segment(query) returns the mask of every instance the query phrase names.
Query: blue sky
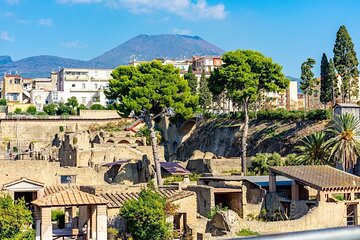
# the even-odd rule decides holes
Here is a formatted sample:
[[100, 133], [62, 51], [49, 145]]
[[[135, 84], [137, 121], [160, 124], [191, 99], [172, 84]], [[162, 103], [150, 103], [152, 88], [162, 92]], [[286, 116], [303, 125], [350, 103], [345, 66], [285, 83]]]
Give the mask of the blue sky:
[[[86, 60], [93, 58], [139, 34], [154, 34], [171, 33], [197, 35], [225, 50], [244, 49], [252, 49], [260, 51], [284, 67], [284, 74], [296, 77], [300, 76], [300, 64], [310, 56], [320, 63], [321, 55], [324, 51], [330, 58], [337, 31], [340, 25], [346, 25], [354, 42], [356, 50], [360, 52], [360, 1], [352, 0], [231, 0], [51, 0], [0, 0], [0, 55], [10, 55], [14, 60], [37, 55], [51, 55]], [[319, 75], [319, 63], [315, 71]]]

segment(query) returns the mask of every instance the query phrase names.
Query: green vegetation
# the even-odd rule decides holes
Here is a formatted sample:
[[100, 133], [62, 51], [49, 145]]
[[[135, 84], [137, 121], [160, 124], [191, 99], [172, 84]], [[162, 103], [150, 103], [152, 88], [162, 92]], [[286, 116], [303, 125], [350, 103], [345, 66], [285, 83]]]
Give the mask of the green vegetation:
[[22, 109], [20, 108], [15, 108], [14, 113], [15, 114], [21, 114], [22, 113]]
[[301, 66], [301, 77], [300, 88], [305, 95], [304, 99], [305, 101], [305, 112], [307, 109], [310, 110], [310, 106], [309, 97], [315, 93], [317, 93], [316, 87], [318, 83], [316, 78], [314, 78], [314, 74], [312, 71], [313, 68], [316, 63], [314, 59], [310, 58], [308, 58]]
[[333, 50], [334, 56], [334, 64], [338, 74], [341, 76], [341, 96], [343, 102], [350, 102], [353, 97], [357, 98], [359, 94], [359, 86], [357, 78], [359, 77], [359, 73], [358, 66], [359, 63], [356, 54], [352, 40], [345, 26], [341, 25], [337, 33], [336, 38]]
[[200, 80], [199, 93], [199, 104], [201, 108], [202, 108], [204, 112], [208, 106], [211, 106], [212, 100], [212, 95], [209, 89], [208, 84], [208, 80], [205, 75], [205, 72], [202, 72]]
[[[180, 175], [176, 175], [174, 176], [169, 176], [164, 178], [164, 185], [171, 185], [171, 183], [176, 182], [180, 182], [184, 181], [184, 176]], [[191, 175], [189, 175], [189, 180], [191, 181], [195, 181], [199, 180], [199, 178], [203, 175], [195, 173], [191, 173]]]
[[35, 239], [35, 235], [34, 231], [30, 227], [33, 221], [32, 216], [32, 212], [26, 207], [24, 199], [16, 200], [14, 201], [10, 196], [6, 195], [2, 195], [0, 198], [0, 239], [9, 240], [21, 239], [30, 240]]
[[167, 212], [168, 207], [165, 198], [160, 196], [160, 194], [154, 191], [150, 190], [142, 190], [139, 195], [139, 198], [126, 201], [120, 210], [120, 215], [125, 219], [127, 224], [127, 228], [129, 232], [135, 240], [148, 239], [157, 240], [161, 240], [170, 238], [172, 233], [171, 228], [171, 223], [166, 222]]
[[7, 104], [7, 100], [2, 98], [1, 100], [0, 98], [0, 106], [6, 106]]
[[340, 201], [344, 201], [345, 199], [344, 194], [333, 194], [332, 197], [337, 200]]
[[59, 130], [60, 132], [64, 132], [64, 126], [59, 126]]
[[112, 227], [108, 227], [107, 231], [108, 235], [108, 240], [116, 240], [121, 238], [118, 238], [119, 232], [118, 230]]
[[248, 228], [244, 228], [239, 231], [235, 233], [237, 234], [235, 235], [240, 236], [256, 236], [261, 235], [258, 232], [252, 231]]
[[268, 167], [271, 166], [282, 166], [282, 160], [280, 154], [276, 153], [271, 153], [273, 154], [267, 153], [258, 153], [253, 157], [251, 159], [251, 165], [249, 168], [249, 175], [268, 175]]
[[51, 103], [49, 104], [48, 104], [43, 107], [43, 111], [49, 115], [56, 115], [57, 109], [57, 104]]
[[211, 208], [210, 212], [209, 212], [207, 217], [209, 218], [207, 219], [212, 219], [216, 214], [217, 213], [220, 211], [228, 211], [228, 208], [227, 207], [223, 207], [223, 208], [217, 205], [214, 206], [216, 207]]
[[300, 145], [295, 147], [299, 151], [299, 155], [297, 159], [298, 164], [303, 165], [319, 165], [330, 164], [329, 159], [329, 146], [326, 141], [326, 139], [325, 132], [315, 132], [308, 136], [307, 136], [300, 140]]
[[122, 115], [129, 116], [131, 111], [139, 112], [141, 110], [146, 110], [150, 113], [155, 114], [160, 113], [164, 107], [172, 107], [178, 117], [187, 118], [193, 117], [193, 113], [196, 109], [198, 105], [198, 97], [192, 93], [187, 81], [180, 77], [179, 70], [170, 64], [164, 65], [159, 61], [152, 61], [147, 63], [143, 63], [137, 66], [120, 66], [112, 72], [113, 79], [109, 80], [109, 88], [105, 92], [108, 99], [117, 100], [118, 98], [122, 104], [116, 104], [116, 107]]
[[93, 110], [105, 110], [106, 108], [100, 104], [94, 104], [92, 105], [91, 105], [90, 109]]
[[37, 110], [35, 106], [29, 106], [26, 111], [26, 113], [27, 113], [31, 115], [35, 115], [37, 112]]
[[321, 68], [320, 77], [321, 75], [320, 82], [320, 102], [324, 104], [324, 108], [326, 108], [327, 103], [328, 103], [333, 100], [333, 96], [332, 89], [334, 80], [332, 78], [330, 66], [329, 62], [325, 53], [323, 53], [321, 63], [320, 70]]
[[247, 139], [249, 123], [249, 105], [253, 103], [258, 103], [259, 99], [257, 98], [264, 92], [280, 92], [286, 89], [289, 85], [289, 80], [284, 77], [281, 66], [273, 62], [271, 58], [266, 57], [259, 52], [248, 50], [238, 50], [225, 53], [222, 58], [224, 64], [219, 68], [213, 71], [209, 80], [209, 88], [214, 97], [223, 96], [226, 94], [231, 100], [244, 110], [244, 126], [242, 129], [242, 153], [241, 157], [243, 173], [246, 175], [245, 161], [247, 152]]
[[57, 209], [56, 210], [52, 210], [51, 213], [51, 219], [52, 221], [56, 221], [59, 229], [63, 229], [65, 226], [65, 214], [63, 210]]
[[197, 79], [194, 73], [193, 72], [193, 66], [191, 66], [193, 65], [189, 66], [188, 72], [185, 74], [184, 75], [184, 79], [187, 80], [188, 84], [190, 88], [191, 93], [195, 95], [196, 93], [197, 95]]

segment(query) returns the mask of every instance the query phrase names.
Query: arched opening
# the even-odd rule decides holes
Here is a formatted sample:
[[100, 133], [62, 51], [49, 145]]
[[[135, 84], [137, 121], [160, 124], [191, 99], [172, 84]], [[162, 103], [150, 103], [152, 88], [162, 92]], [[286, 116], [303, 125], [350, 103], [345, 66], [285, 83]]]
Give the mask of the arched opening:
[[121, 144], [125, 144], [130, 145], [130, 142], [127, 140], [122, 140], [117, 143]]
[[137, 146], [144, 146], [144, 145], [143, 141], [139, 140], [136, 140], [135, 142]]

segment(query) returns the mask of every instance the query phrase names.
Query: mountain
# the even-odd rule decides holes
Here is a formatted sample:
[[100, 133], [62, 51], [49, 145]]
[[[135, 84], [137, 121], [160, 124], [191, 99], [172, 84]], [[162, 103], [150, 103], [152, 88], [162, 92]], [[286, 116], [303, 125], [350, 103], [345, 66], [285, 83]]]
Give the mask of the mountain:
[[0, 56], [0, 65], [7, 64], [7, 63], [11, 63], [12, 61], [11, 57], [6, 55], [4, 56]]
[[222, 55], [225, 51], [197, 36], [178, 35], [174, 34], [150, 35], [146, 35], [142, 34], [129, 40], [122, 44], [88, 61], [83, 61], [79, 60], [46, 55], [29, 57], [13, 62], [9, 56], [0, 56], [0, 73], [15, 71], [19, 72], [26, 77], [48, 77], [51, 71], [56, 71], [64, 67], [75, 68], [114, 68], [120, 65], [127, 65], [132, 60], [151, 60], [155, 58], [160, 58], [179, 59], [190, 58], [195, 55]]
[[157, 58], [179, 59], [190, 58], [195, 55], [222, 55], [225, 51], [197, 36], [178, 35], [174, 34], [150, 35], [143, 34], [133, 38], [126, 42], [95, 58], [89, 61], [91, 63], [97, 66], [109, 67], [113, 68], [121, 65], [128, 64], [128, 62], [135, 59], [140, 61], [143, 60], [151, 60]]

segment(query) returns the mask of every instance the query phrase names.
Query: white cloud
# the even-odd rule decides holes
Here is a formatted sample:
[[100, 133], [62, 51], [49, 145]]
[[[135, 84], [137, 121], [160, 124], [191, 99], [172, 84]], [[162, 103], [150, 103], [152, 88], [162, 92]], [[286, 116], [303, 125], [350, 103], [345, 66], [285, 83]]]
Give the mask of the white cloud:
[[83, 43], [78, 40], [74, 40], [76, 41], [64, 42], [60, 43], [60, 45], [66, 48], [85, 48], [89, 45]]
[[37, 21], [39, 25], [45, 26], [48, 27], [52, 27], [53, 23], [53, 20], [50, 18], [42, 18], [44, 19], [40, 19]]
[[101, 3], [110, 8], [118, 9], [119, 8], [123, 8], [128, 9], [131, 13], [136, 14], [147, 14], [159, 11], [162, 11], [176, 15], [177, 15], [185, 19], [193, 20], [202, 19], [224, 19], [227, 15], [224, 4], [221, 3], [213, 5], [209, 5], [206, 0], [139, 0], [58, 0], [58, 3], [65, 4], [80, 4]]
[[5, 0], [7, 4], [14, 5], [19, 4], [20, 0]]
[[15, 41], [14, 40], [14, 38], [10, 36], [8, 32], [6, 31], [2, 31], [0, 34], [0, 40], [11, 42]]
[[25, 25], [31, 24], [31, 20], [23, 19], [18, 19], [17, 22]]
[[187, 29], [180, 29], [175, 27], [175, 28], [172, 29], [172, 32], [176, 34], [183, 35], [187, 35], [191, 34], [191, 31]]

